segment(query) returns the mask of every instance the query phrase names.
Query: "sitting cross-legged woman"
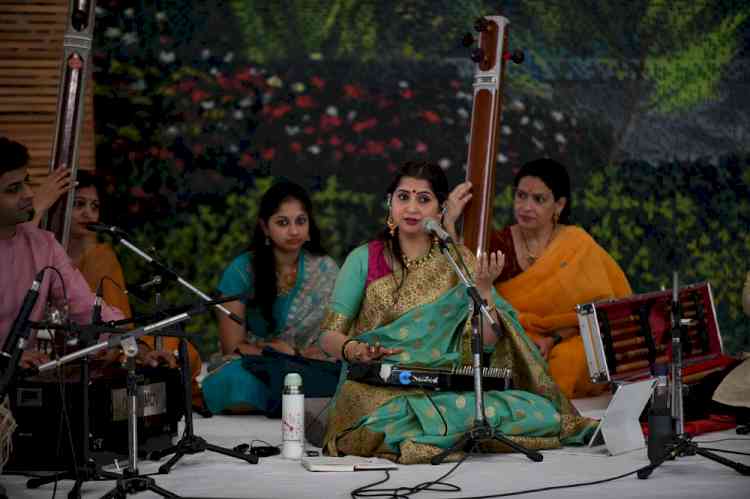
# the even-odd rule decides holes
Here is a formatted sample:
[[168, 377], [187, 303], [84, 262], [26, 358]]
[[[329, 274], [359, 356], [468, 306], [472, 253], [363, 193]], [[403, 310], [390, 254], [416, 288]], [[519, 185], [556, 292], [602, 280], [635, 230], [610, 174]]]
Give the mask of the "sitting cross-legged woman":
[[[430, 235], [422, 229], [423, 219], [438, 218], [449, 192], [447, 178], [439, 166], [428, 163], [407, 163], [398, 171], [387, 192], [388, 215], [385, 229], [376, 238], [350, 252], [339, 274], [319, 342], [329, 354], [342, 358], [346, 376], [350, 363], [386, 362], [427, 367], [471, 364], [470, 300], [464, 287]], [[329, 417], [324, 449], [330, 455], [380, 456], [404, 463], [422, 463], [454, 444], [474, 424], [474, 392], [437, 391], [428, 397], [422, 389], [382, 386], [353, 380], [343, 375]], [[505, 257], [498, 251], [475, 258], [469, 250], [460, 245], [460, 255], [472, 273], [478, 290], [504, 331], [499, 338], [487, 323], [480, 332], [491, 366], [510, 368], [515, 389], [485, 391], [485, 412], [488, 422], [514, 441], [533, 449], [553, 448], [565, 443], [582, 442], [593, 428], [591, 421], [580, 417], [546, 372], [546, 364], [518, 322], [516, 312], [493, 290], [492, 283], [502, 270]], [[506, 447], [489, 443], [491, 451], [508, 452]]]

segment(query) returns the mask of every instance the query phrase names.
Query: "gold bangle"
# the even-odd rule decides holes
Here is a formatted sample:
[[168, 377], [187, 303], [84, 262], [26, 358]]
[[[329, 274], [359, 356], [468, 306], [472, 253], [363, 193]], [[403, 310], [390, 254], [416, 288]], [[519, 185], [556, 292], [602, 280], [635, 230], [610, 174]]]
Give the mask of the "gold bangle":
[[350, 338], [345, 341], [344, 342], [341, 347], [341, 360], [346, 362], [350, 362], [348, 358], [346, 357], [345, 350], [349, 343], [354, 342], [360, 342], [356, 339], [354, 338]]

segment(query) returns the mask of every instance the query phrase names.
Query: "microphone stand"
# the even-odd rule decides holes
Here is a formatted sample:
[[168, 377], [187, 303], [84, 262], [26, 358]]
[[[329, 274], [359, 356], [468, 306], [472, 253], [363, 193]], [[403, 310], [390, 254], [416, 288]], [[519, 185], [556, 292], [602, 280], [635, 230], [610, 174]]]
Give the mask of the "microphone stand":
[[[105, 474], [109, 479], [117, 479], [116, 486], [103, 496], [103, 498], [124, 498], [129, 494], [133, 494], [149, 490], [163, 497], [176, 498], [181, 497], [158, 486], [150, 476], [140, 475], [138, 471], [137, 402], [137, 387], [138, 377], [135, 370], [135, 357], [138, 351], [137, 339], [147, 334], [189, 319], [195, 312], [186, 312], [120, 335], [113, 335], [106, 341], [100, 342], [37, 367], [37, 372], [43, 372], [57, 368], [79, 358], [83, 358], [104, 349], [109, 349], [120, 346], [127, 357], [127, 375], [126, 390], [128, 401], [128, 467], [121, 475], [110, 473]], [[80, 331], [108, 332], [108, 328], [92, 326], [88, 328], [80, 328]], [[80, 488], [76, 491], [80, 494]]]
[[542, 454], [536, 451], [528, 449], [510, 439], [497, 429], [489, 424], [485, 416], [482, 384], [483, 320], [487, 320], [498, 337], [502, 334], [502, 330], [490, 313], [485, 302], [471, 279], [462, 270], [451, 253], [446, 242], [443, 238], [438, 237], [440, 249], [453, 268], [456, 274], [465, 286], [472, 301], [471, 306], [472, 316], [471, 320], [472, 328], [472, 362], [474, 383], [475, 405], [475, 415], [472, 427], [459, 438], [454, 445], [431, 458], [431, 464], [435, 465], [440, 464], [452, 453], [468, 449], [472, 451], [478, 448], [479, 444], [484, 441], [495, 440], [518, 452], [522, 453], [535, 463], [543, 460]]
[[[84, 482], [93, 481], [100, 481], [117, 479], [120, 475], [104, 471], [100, 469], [90, 455], [90, 399], [89, 395], [90, 373], [90, 360], [88, 355], [84, 355], [80, 361], [80, 381], [82, 404], [81, 433], [81, 448], [80, 461], [72, 463], [72, 470], [43, 477], [33, 478], [27, 481], [27, 488], [34, 489], [46, 484], [62, 480], [74, 480], [74, 485], [68, 495], [68, 499], [79, 499], [81, 495], [81, 488]], [[91, 325], [95, 327], [101, 325], [101, 313], [102, 291], [100, 282], [97, 290]], [[97, 332], [90, 333], [83, 331], [79, 335], [79, 345], [84, 348], [88, 347], [98, 336]]]
[[[194, 434], [192, 399], [192, 377], [186, 338], [184, 332], [172, 335], [179, 337], [179, 352], [180, 372], [184, 390], [185, 429], [182, 437], [177, 444], [160, 451], [155, 451], [148, 454], [151, 459], [158, 460], [170, 454], [174, 454], [168, 461], [159, 468], [160, 473], [167, 474], [176, 463], [184, 456], [210, 451], [239, 459], [251, 464], [257, 464], [258, 456], [254, 454], [241, 452], [209, 443], [203, 438]], [[176, 281], [184, 287], [221, 311], [233, 320], [244, 327], [244, 320], [219, 303], [226, 301], [231, 301], [238, 298], [214, 300], [177, 274], [172, 270], [148, 254], [126, 239], [124, 231], [111, 227], [108, 232], [119, 242], [151, 264], [162, 277], [160, 286], [170, 279]]]
[[[661, 456], [648, 465], [638, 470], [636, 475], [640, 479], [647, 479], [653, 471], [666, 461], [682, 456], [691, 456], [697, 454], [731, 468], [745, 476], [750, 476], [750, 466], [720, 456], [706, 449], [700, 448], [684, 430], [683, 392], [682, 369], [683, 364], [682, 353], [682, 343], [685, 338], [681, 314], [681, 305], [679, 301], [679, 273], [675, 271], [673, 277], [672, 320], [671, 338], [672, 352], [671, 377], [671, 389], [672, 415], [674, 426], [674, 434], [664, 445], [664, 452], [656, 454]], [[719, 449], [710, 449], [716, 452], [732, 452]]]
[[[177, 273], [161, 262], [138, 247], [126, 238], [127, 233], [115, 227], [110, 227], [109, 230], [103, 231], [113, 237], [114, 241], [119, 243], [145, 260], [154, 268], [156, 273], [161, 277], [161, 285], [168, 281], [175, 281], [194, 294], [206, 302], [211, 302], [212, 298], [188, 281], [179, 276]], [[216, 304], [215, 307], [235, 322], [244, 326], [244, 320], [232, 312], [221, 304]]]

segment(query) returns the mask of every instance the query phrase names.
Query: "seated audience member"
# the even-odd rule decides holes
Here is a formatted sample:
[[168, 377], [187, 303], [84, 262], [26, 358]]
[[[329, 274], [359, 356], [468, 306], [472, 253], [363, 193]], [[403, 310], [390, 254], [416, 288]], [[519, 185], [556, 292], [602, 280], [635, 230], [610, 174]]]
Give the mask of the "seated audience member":
[[[631, 295], [632, 291], [625, 275], [613, 258], [583, 229], [570, 224], [571, 193], [569, 176], [564, 166], [550, 159], [540, 159], [524, 164], [514, 178], [514, 223], [492, 234], [489, 244], [491, 251], [501, 250], [506, 256], [505, 267], [495, 283], [498, 293], [518, 311], [519, 321], [549, 364], [549, 372], [569, 399], [596, 395], [606, 389], [606, 384], [591, 384], [575, 308], [577, 304]], [[470, 196], [471, 184], [463, 183], [451, 193], [445, 216], [445, 226], [455, 234], [455, 223]]]
[[[374, 239], [350, 252], [338, 276], [319, 342], [326, 352], [342, 359], [348, 372], [349, 364], [379, 361], [427, 367], [443, 367], [447, 364], [471, 365], [470, 301], [465, 288], [434, 241], [422, 228], [422, 220], [438, 217], [449, 192], [447, 177], [439, 166], [422, 162], [402, 165], [387, 190], [388, 215], [385, 229]], [[426, 398], [423, 390], [400, 387], [378, 386], [348, 379], [338, 389], [329, 416], [324, 449], [330, 455], [382, 456], [405, 464], [425, 462], [454, 443], [474, 423], [474, 392], [436, 391]], [[489, 423], [516, 442], [533, 449], [551, 448], [584, 440], [593, 428], [592, 422], [580, 417], [549, 376], [544, 361], [516, 319], [516, 313], [495, 291], [491, 285], [503, 268], [504, 257], [499, 251], [477, 257], [460, 245], [461, 256], [473, 273], [474, 283], [504, 331], [499, 338], [487, 323], [481, 333], [492, 366], [512, 369], [515, 389], [503, 391], [485, 391], [485, 413]], [[487, 445], [494, 451], [505, 452], [507, 447]]]
[[[113, 247], [107, 242], [99, 242], [97, 233], [87, 229], [87, 223], [98, 223], [106, 205], [105, 190], [100, 179], [93, 173], [80, 169], [76, 176], [75, 197], [72, 211], [68, 253], [73, 263], [80, 271], [93, 291], [102, 286], [103, 298], [106, 303], [118, 309], [128, 318], [132, 317], [123, 271]], [[37, 190], [34, 196], [35, 215], [34, 220], [39, 221], [44, 211], [48, 210], [69, 187], [69, 169], [58, 168]], [[200, 405], [200, 389], [195, 378], [200, 374], [202, 365], [197, 349], [190, 342], [188, 347], [193, 383], [194, 403]], [[173, 353], [178, 350], [179, 339], [172, 337], [164, 337], [161, 351]], [[142, 336], [142, 340], [150, 349], [156, 347], [153, 335]]]
[[[300, 358], [329, 360], [316, 344], [320, 331], [320, 325], [339, 268], [321, 247], [319, 229], [316, 225], [309, 196], [303, 188], [291, 182], [279, 182], [271, 187], [262, 197], [255, 229], [249, 249], [234, 259], [223, 274], [218, 289], [224, 296], [243, 295], [244, 299], [227, 303], [226, 307], [246, 321], [244, 325], [237, 324], [224, 314], [218, 313], [221, 351], [225, 356], [236, 357], [208, 375], [203, 382], [203, 393], [208, 408], [214, 413], [226, 410], [234, 412], [257, 411], [274, 412], [280, 393], [269, 393], [268, 375], [262, 370], [275, 368], [259, 359], [266, 348]], [[305, 381], [306, 388], [317, 381], [308, 377]], [[319, 383], [325, 383], [323, 374], [318, 373]]]

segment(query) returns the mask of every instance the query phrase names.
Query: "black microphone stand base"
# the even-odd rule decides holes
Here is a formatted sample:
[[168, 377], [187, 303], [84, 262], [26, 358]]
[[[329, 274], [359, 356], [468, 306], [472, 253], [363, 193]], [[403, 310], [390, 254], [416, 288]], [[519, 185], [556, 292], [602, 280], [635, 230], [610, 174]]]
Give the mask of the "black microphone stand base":
[[454, 445], [437, 455], [432, 457], [430, 461], [432, 465], [436, 465], [440, 464], [450, 455], [456, 452], [465, 451], [471, 452], [480, 448], [480, 444], [484, 442], [496, 441], [516, 451], [524, 454], [531, 460], [535, 462], [542, 462], [543, 456], [541, 453], [528, 449], [513, 441], [502, 433], [483, 421], [484, 422], [475, 422], [473, 427], [466, 432]]
[[169, 334], [180, 337], [179, 350], [181, 379], [183, 386], [183, 399], [185, 415], [185, 431], [178, 443], [166, 449], [150, 453], [149, 458], [153, 460], [158, 460], [170, 454], [174, 454], [167, 462], [160, 466], [159, 472], [166, 475], [176, 463], [185, 455], [197, 454], [206, 451], [210, 451], [243, 460], [251, 464], [257, 464], [259, 458], [256, 454], [240, 452], [209, 443], [201, 437], [195, 435], [194, 430], [192, 410], [191, 372], [187, 346], [187, 341], [183, 332], [173, 332]]
[[74, 470], [70, 470], [48, 476], [33, 478], [28, 480], [26, 484], [28, 489], [34, 489], [47, 484], [63, 480], [71, 480], [75, 482], [73, 487], [68, 494], [68, 499], [80, 499], [82, 486], [84, 482], [114, 480], [120, 477], [119, 474], [107, 472], [99, 469], [94, 461], [90, 461], [84, 465], [78, 467]]
[[126, 471], [117, 481], [116, 486], [104, 495], [101, 499], [126, 499], [127, 495], [131, 494], [136, 494], [145, 491], [151, 491], [163, 497], [170, 498], [180, 498], [180, 496], [158, 486], [155, 482], [153, 478]]
[[243, 460], [251, 464], [258, 464], [258, 457], [256, 454], [239, 452], [212, 444], [208, 443], [201, 437], [194, 435], [185, 435], [177, 444], [172, 447], [159, 452], [154, 458], [158, 459], [166, 455], [175, 453], [168, 461], [159, 467], [159, 473], [163, 474], [167, 474], [171, 469], [183, 456], [195, 454], [206, 451], [210, 451]]
[[[722, 457], [706, 449], [701, 448], [686, 435], [681, 435], [673, 438], [672, 442], [666, 444], [666, 452], [662, 458], [638, 470], [636, 475], [640, 479], [647, 479], [653, 471], [666, 461], [681, 456], [685, 456], [700, 455], [735, 470], [743, 476], [750, 476], [750, 466]], [[719, 449], [712, 449], [718, 452], [723, 452]]]

